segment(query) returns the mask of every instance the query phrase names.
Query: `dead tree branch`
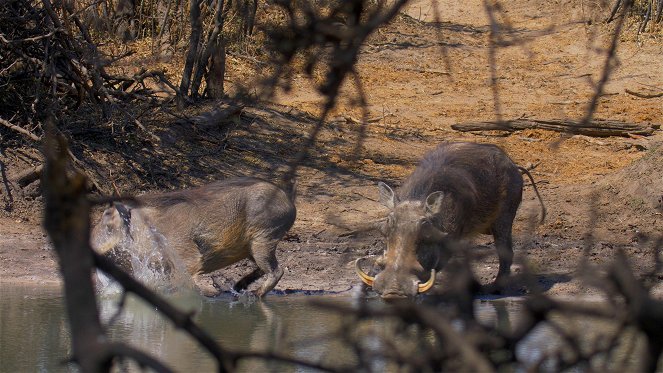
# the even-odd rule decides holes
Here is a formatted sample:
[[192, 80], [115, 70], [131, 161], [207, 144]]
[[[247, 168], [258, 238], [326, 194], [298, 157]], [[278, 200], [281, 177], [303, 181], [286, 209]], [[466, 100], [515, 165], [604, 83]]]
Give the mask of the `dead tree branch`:
[[625, 299], [629, 317], [631, 322], [643, 332], [647, 339], [647, 345], [645, 350], [642, 355], [644, 370], [648, 372], [656, 372], [658, 367], [658, 363], [663, 352], [663, 302], [653, 299], [648, 292], [636, 278], [628, 266], [628, 259], [623, 251], [619, 250], [609, 273], [609, 277], [615, 284], [618, 290]]
[[[279, 81], [283, 79], [286, 90], [290, 83], [289, 80], [292, 75], [291, 67], [294, 63], [295, 57], [301, 54], [306, 60], [305, 73], [310, 77], [315, 69], [326, 69], [325, 80], [317, 86], [318, 90], [326, 96], [322, 111], [317, 122], [309, 133], [303, 147], [290, 164], [283, 177], [286, 182], [293, 179], [299, 166], [308, 155], [327, 119], [328, 115], [335, 106], [339, 90], [347, 77], [352, 75], [362, 46], [370, 35], [379, 27], [391, 21], [408, 1], [400, 0], [386, 6], [372, 9], [361, 0], [353, 0], [335, 5], [327, 14], [323, 15], [306, 2], [299, 4], [288, 2], [279, 3], [289, 18], [287, 26], [271, 32], [271, 37], [278, 59], [274, 61], [277, 68], [271, 79], [265, 81], [266, 95], [272, 95]], [[358, 89], [359, 101], [364, 103], [363, 90], [359, 84]], [[346, 20], [342, 25], [336, 20], [340, 18]], [[368, 118], [364, 111], [364, 122]], [[293, 38], [298, 43], [292, 43]]]
[[654, 98], [663, 97], [663, 92], [655, 93], [643, 93], [627, 89], [625, 89], [625, 93], [641, 98], [650, 99], [650, 98]]
[[451, 125], [452, 129], [463, 132], [469, 132], [493, 130], [511, 132], [529, 129], [539, 129], [571, 134], [576, 134], [597, 137], [604, 137], [615, 136], [628, 137], [631, 135], [637, 135], [650, 136], [657, 130], [652, 126], [607, 120], [594, 120], [586, 124], [582, 122], [571, 120], [547, 120], [517, 119], [500, 122], [470, 122]]
[[101, 270], [106, 273], [118, 282], [123, 287], [124, 291], [130, 292], [135, 294], [156, 308], [173, 322], [175, 326], [186, 331], [195, 339], [216, 359], [219, 366], [219, 371], [228, 371], [232, 366], [232, 360], [228, 352], [222, 349], [211, 336], [193, 322], [192, 318], [192, 314], [183, 313], [173, 306], [167, 301], [134, 279], [118, 267], [109, 259], [91, 251], [94, 259], [94, 264]]
[[94, 288], [92, 281], [93, 259], [89, 246], [89, 204], [85, 196], [85, 181], [83, 176], [78, 174], [69, 179], [66, 171], [68, 160], [67, 146], [63, 138], [57, 136], [52, 132], [46, 139], [45, 148], [46, 166], [43, 183], [46, 203], [44, 225], [51, 239], [60, 263], [60, 269], [64, 283], [65, 301], [72, 335], [73, 359], [85, 372], [110, 371], [111, 359], [105, 353], [107, 347], [105, 335], [99, 319], [99, 312], [96, 302]]
[[600, 79], [599, 80], [595, 87], [593, 95], [588, 105], [584, 116], [580, 122], [580, 126], [583, 127], [588, 126], [592, 120], [595, 111], [599, 101], [603, 95], [605, 86], [606, 85], [613, 70], [617, 64], [616, 53], [623, 26], [628, 13], [633, 3], [633, 0], [623, 0], [623, 4], [622, 11], [615, 26], [610, 44], [607, 51]]
[[34, 141], [39, 141], [40, 137], [25, 129], [19, 126], [15, 125], [10, 122], [0, 118], [0, 124], [10, 129], [28, 137], [29, 138]]
[[20, 187], [24, 187], [37, 180], [40, 178], [43, 172], [43, 164], [38, 166], [32, 167], [24, 171], [17, 175], [15, 179], [17, 183]]

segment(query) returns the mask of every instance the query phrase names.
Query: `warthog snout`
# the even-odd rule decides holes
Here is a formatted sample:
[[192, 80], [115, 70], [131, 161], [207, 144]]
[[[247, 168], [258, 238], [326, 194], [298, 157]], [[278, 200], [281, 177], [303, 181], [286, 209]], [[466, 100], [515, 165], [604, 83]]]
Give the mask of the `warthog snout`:
[[365, 284], [373, 288], [376, 292], [380, 294], [383, 299], [388, 300], [415, 296], [419, 293], [424, 293], [431, 289], [434, 284], [436, 272], [434, 268], [431, 270], [429, 278], [423, 283], [419, 277], [413, 273], [407, 273], [403, 271], [384, 270], [374, 277], [364, 272], [361, 267], [361, 260], [364, 258], [360, 258], [355, 261], [357, 273]]

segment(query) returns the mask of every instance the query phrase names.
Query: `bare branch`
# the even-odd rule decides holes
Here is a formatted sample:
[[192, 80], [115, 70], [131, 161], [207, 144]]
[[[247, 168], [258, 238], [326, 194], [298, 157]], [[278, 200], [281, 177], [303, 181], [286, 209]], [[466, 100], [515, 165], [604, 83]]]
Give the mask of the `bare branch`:
[[107, 348], [107, 352], [109, 356], [121, 358], [130, 358], [136, 362], [142, 368], [150, 368], [155, 371], [161, 373], [168, 373], [173, 371], [157, 359], [143, 352], [122, 343], [112, 343]]
[[1, 118], [0, 119], [0, 124], [12, 130], [22, 134], [34, 141], [40, 141], [41, 139], [40, 137], [25, 129], [16, 125], [15, 125], [8, 121]]
[[[60, 269], [64, 282], [65, 301], [72, 335], [73, 358], [80, 366], [83, 371], [109, 371], [111, 363], [110, 358], [104, 354], [105, 349], [104, 334], [99, 318], [92, 278], [93, 260], [89, 246], [89, 205], [85, 196], [85, 180], [80, 174], [70, 179], [67, 175], [66, 168], [68, 160], [67, 146], [63, 138], [59, 136], [51, 129], [45, 144], [46, 168], [44, 172], [44, 190], [46, 202], [44, 225], [51, 238], [60, 262]], [[50, 122], [49, 127], [55, 126]]]
[[164, 299], [134, 279], [119, 268], [109, 259], [93, 252], [93, 256], [95, 265], [114, 279], [127, 291], [135, 294], [156, 308], [173, 322], [176, 327], [185, 330], [205, 348], [217, 361], [219, 367], [219, 371], [224, 371], [231, 370], [232, 364], [232, 355], [219, 346], [214, 339], [196, 324], [192, 320], [192, 314], [183, 313]]
[[612, 38], [606, 54], [605, 60], [600, 79], [595, 88], [594, 94], [587, 107], [586, 113], [580, 122], [582, 126], [587, 126], [591, 121], [597, 106], [599, 100], [603, 95], [605, 86], [609, 79], [613, 69], [617, 65], [616, 56], [619, 40], [626, 17], [633, 3], [633, 0], [624, 0], [622, 11], [615, 26]]

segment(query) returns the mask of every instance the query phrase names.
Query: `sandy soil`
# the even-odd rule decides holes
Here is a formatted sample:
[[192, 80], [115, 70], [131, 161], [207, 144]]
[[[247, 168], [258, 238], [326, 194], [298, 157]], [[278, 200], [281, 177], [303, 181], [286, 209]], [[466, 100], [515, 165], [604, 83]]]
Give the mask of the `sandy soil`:
[[[429, 0], [414, 0], [406, 14], [376, 34], [363, 51], [358, 68], [367, 94], [370, 125], [358, 155], [352, 155], [357, 143], [357, 125], [351, 120], [362, 116], [355, 104], [356, 87], [347, 83], [340, 104], [305, 165], [299, 171], [298, 219], [277, 253], [286, 271], [276, 290], [310, 290], [345, 291], [359, 284], [353, 269], [353, 259], [383, 252], [382, 238], [370, 234], [359, 237], [341, 237], [342, 229], [328, 223], [330, 218], [339, 218], [351, 225], [385, 215], [385, 210], [377, 201], [377, 181], [383, 180], [396, 187], [412, 170], [422, 155], [440, 142], [450, 140], [494, 143], [503, 147], [519, 165], [537, 165], [533, 172], [549, 213], [543, 226], [532, 225], [540, 209], [531, 187], [527, 187], [514, 230], [516, 261], [536, 270], [538, 282], [550, 294], [564, 296], [597, 294], [591, 284], [583, 281], [587, 274], [610, 262], [615, 249], [624, 247], [637, 275], [654, 274], [654, 285], [658, 281], [651, 238], [662, 235], [663, 161], [663, 134], [659, 129], [652, 137], [563, 137], [550, 131], [526, 130], [503, 136], [493, 133], [472, 134], [456, 132], [449, 127], [459, 122], [496, 120], [497, 114], [490, 82], [489, 31], [482, 2], [442, 1], [438, 19]], [[251, 174], [273, 179], [298, 149], [322, 102], [305, 77], [297, 77], [292, 91], [278, 96], [277, 102], [258, 108], [246, 108], [226, 123], [208, 125], [202, 116], [192, 123], [157, 117], [147, 125], [162, 139], [161, 146], [94, 143], [88, 147], [76, 149], [99, 180], [112, 180], [120, 191], [132, 193], [189, 186], [232, 175]], [[505, 37], [514, 45], [497, 50], [497, 78], [499, 115], [506, 119], [581, 119], [600, 75], [611, 27], [600, 22], [608, 11], [585, 1], [534, 2], [518, 0], [505, 3], [503, 17], [513, 28]], [[641, 91], [663, 87], [663, 43], [651, 34], [637, 37], [632, 29], [621, 40], [618, 65], [597, 108], [596, 118], [658, 124], [663, 116], [663, 98], [641, 99], [625, 93], [625, 89]], [[21, 202], [15, 200], [13, 211], [0, 216], [0, 282], [58, 283], [57, 267], [46, 238], [39, 226], [39, 195], [28, 188]], [[490, 283], [497, 270], [497, 258], [489, 236], [475, 239], [475, 272], [482, 283]], [[39, 158], [34, 150], [8, 150], [5, 161], [16, 173]], [[249, 271], [252, 263], [242, 262], [213, 274], [222, 283], [230, 283]], [[215, 109], [212, 103], [189, 109], [186, 115], [195, 116]], [[435, 291], [443, 291], [445, 274], [441, 274]], [[240, 72], [229, 80], [242, 80]]]

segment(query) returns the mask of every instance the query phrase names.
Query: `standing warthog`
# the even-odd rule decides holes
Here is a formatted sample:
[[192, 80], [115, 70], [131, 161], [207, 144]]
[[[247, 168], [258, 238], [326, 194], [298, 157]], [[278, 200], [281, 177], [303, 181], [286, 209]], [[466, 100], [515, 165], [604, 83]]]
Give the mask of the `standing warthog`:
[[[435, 280], [435, 271], [441, 269], [450, 256], [448, 243], [480, 233], [493, 235], [499, 259], [499, 269], [496, 282], [509, 274], [513, 258], [512, 243], [512, 225], [522, 198], [523, 183], [521, 171], [528, 175], [543, 209], [541, 221], [545, 218], [545, 208], [531, 176], [527, 170], [514, 164], [510, 158], [497, 146], [485, 144], [467, 143], [444, 143], [426, 155], [419, 165], [396, 192], [383, 182], [378, 184], [381, 203], [391, 210], [387, 218], [377, 223], [377, 227], [386, 238], [386, 252], [376, 261], [375, 266], [385, 268], [374, 277], [367, 274], [360, 268], [360, 260], [356, 261], [357, 271], [362, 280], [385, 299], [411, 297], [432, 287]], [[426, 283], [419, 283], [430, 273]]]
[[[214, 271], [248, 257], [257, 264], [258, 268], [240, 280], [235, 286], [236, 291], [245, 288], [262, 274], [267, 276], [256, 295], [261, 296], [272, 290], [284, 273], [275, 256], [277, 245], [294, 223], [296, 215], [294, 200], [294, 190], [290, 195], [271, 183], [255, 178], [245, 177], [219, 181], [193, 189], [160, 194], [138, 196], [134, 204], [116, 204], [105, 211], [100, 221], [93, 230], [92, 240], [97, 251], [111, 257], [126, 270], [132, 271], [131, 261], [120, 253], [132, 252], [137, 255], [146, 255], [145, 250], [156, 250], [165, 247], [177, 257], [205, 295], [213, 295], [197, 283], [198, 275]], [[164, 263], [149, 263], [151, 267], [160, 267], [169, 273], [173, 266], [167, 257], [163, 257]], [[135, 226], [145, 226], [146, 229], [131, 229]]]

